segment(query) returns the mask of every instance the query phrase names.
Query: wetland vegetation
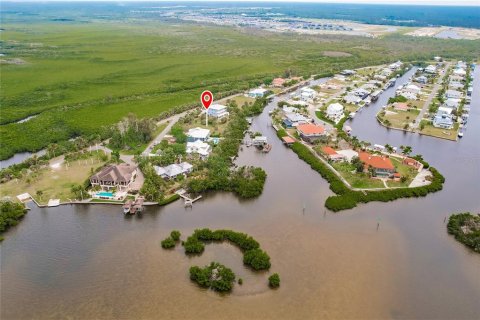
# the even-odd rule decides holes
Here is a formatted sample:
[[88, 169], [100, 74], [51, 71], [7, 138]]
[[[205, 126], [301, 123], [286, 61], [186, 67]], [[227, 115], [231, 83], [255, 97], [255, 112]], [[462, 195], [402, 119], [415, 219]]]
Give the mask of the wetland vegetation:
[[[108, 138], [110, 127], [132, 112], [139, 118], [161, 118], [175, 110], [182, 110], [197, 105], [198, 93], [207, 88], [214, 92], [216, 99], [256, 86], [265, 80], [286, 73], [297, 75], [327, 74], [344, 69], [389, 62], [399, 59], [406, 61], [428, 59], [433, 51], [445, 57], [472, 58], [480, 54], [478, 41], [423, 39], [396, 34], [377, 39], [347, 36], [296, 37], [292, 35], [257, 32], [221, 27], [181, 23], [175, 25], [149, 21], [142, 24], [115, 21], [82, 23], [47, 22], [34, 20], [28, 22], [6, 19], [2, 27], [2, 51], [7, 57], [22, 59], [26, 63], [3, 65], [0, 101], [2, 108], [0, 132], [0, 159], [6, 159], [19, 152], [33, 152], [78, 136]], [[323, 51], [348, 52], [351, 56], [330, 57], [323, 55]], [[21, 123], [17, 122], [33, 115], [37, 116]]]

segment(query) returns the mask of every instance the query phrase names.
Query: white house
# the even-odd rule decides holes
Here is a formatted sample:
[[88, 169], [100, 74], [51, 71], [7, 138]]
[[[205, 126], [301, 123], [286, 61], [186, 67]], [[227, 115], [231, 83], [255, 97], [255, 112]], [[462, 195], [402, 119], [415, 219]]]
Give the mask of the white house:
[[212, 149], [212, 148], [209, 144], [204, 142], [200, 140], [196, 140], [195, 142], [187, 142], [186, 147], [186, 152], [187, 154], [191, 154], [195, 153], [200, 155], [203, 158], [207, 158], [210, 153]]
[[344, 112], [344, 106], [338, 103], [332, 103], [334, 104], [330, 104], [327, 108], [327, 112], [326, 113], [328, 118], [332, 119], [333, 121], [338, 122], [344, 115], [343, 110]]
[[415, 81], [422, 84], [427, 84], [428, 82], [428, 78], [424, 76], [420, 76], [416, 78], [415, 77]]
[[419, 94], [421, 90], [421, 88], [413, 84], [409, 84], [411, 85], [408, 85], [402, 90], [416, 94]]
[[466, 71], [464, 69], [458, 68], [453, 71], [453, 75], [462, 76], [466, 76]]
[[401, 68], [403, 64], [401, 61], [398, 61], [389, 65], [389, 69], [393, 70], [397, 70]]
[[445, 129], [451, 129], [453, 126], [453, 120], [451, 116], [452, 115], [443, 114], [439, 114], [437, 113], [434, 118], [433, 122], [433, 126]]
[[262, 88], [259, 88], [249, 91], [248, 96], [254, 98], [259, 98], [264, 97], [268, 90]]
[[448, 85], [448, 88], [451, 89], [462, 89], [464, 86], [465, 85], [461, 82], [455, 81], [450, 81]]
[[229, 114], [225, 105], [218, 104], [214, 104], [210, 106], [207, 111], [208, 115], [216, 118], [220, 118], [227, 117]]
[[451, 115], [451, 114], [453, 110], [452, 108], [446, 107], [439, 107], [437, 111], [437, 115], [442, 115], [446, 114], [447, 115]]
[[458, 99], [462, 98], [462, 93], [458, 91], [454, 90], [446, 90], [445, 97], [448, 98], [453, 98]]
[[305, 101], [310, 100], [315, 98], [317, 94], [317, 92], [313, 89], [306, 87], [307, 88], [302, 88], [300, 92], [301, 92], [300, 97], [301, 95], [301, 99]]
[[436, 66], [432, 65], [428, 65], [424, 70], [425, 73], [434, 74], [438, 71], [437, 70]]
[[417, 99], [417, 95], [415, 93], [407, 91], [401, 90], [403, 91], [401, 91], [396, 94], [404, 97], [409, 100], [415, 100]]
[[207, 141], [210, 135], [210, 131], [211, 130], [198, 127], [190, 129], [189, 129], [187, 133], [187, 141], [190, 142], [194, 142], [198, 140], [203, 141]]
[[352, 94], [347, 94], [343, 99], [345, 103], [352, 104], [358, 104], [361, 100], [362, 102], [362, 98], [356, 95]]
[[283, 122], [287, 128], [295, 127], [299, 125], [299, 124], [303, 124], [311, 122], [310, 119], [309, 119], [302, 115], [298, 113], [294, 112], [288, 112], [290, 113], [285, 113], [285, 117], [283, 121]]
[[448, 98], [444, 103], [445, 106], [451, 108], [455, 108], [455, 109], [459, 107], [461, 100], [462, 99]]
[[172, 164], [168, 166], [164, 167], [154, 166], [154, 168], [157, 174], [158, 175], [167, 180], [176, 178], [177, 176], [182, 175], [186, 176], [188, 174], [192, 172], [193, 168], [193, 167], [190, 163], [186, 162], [183, 162], [179, 164]]
[[442, 57], [438, 56], [435, 56], [434, 59], [436, 62], [441, 62], [443, 60]]

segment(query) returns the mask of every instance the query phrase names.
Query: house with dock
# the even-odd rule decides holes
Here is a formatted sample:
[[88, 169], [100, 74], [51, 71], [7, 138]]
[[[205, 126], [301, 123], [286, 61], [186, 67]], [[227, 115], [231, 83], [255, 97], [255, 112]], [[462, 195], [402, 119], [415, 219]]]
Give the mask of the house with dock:
[[90, 177], [90, 182], [92, 186], [100, 186], [100, 188], [107, 191], [115, 188], [119, 190], [124, 191], [128, 190], [135, 179], [137, 172], [137, 167], [126, 163], [120, 164], [107, 166], [95, 174]]
[[208, 140], [210, 136], [210, 131], [211, 130], [198, 127], [190, 129], [189, 129], [186, 135], [187, 135], [187, 141], [189, 142], [202, 141], [204, 142]]

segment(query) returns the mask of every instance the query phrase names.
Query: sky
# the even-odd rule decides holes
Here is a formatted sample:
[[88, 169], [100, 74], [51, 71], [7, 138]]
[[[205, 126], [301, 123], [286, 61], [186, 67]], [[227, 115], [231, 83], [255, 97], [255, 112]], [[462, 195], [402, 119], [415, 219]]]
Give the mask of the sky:
[[[302, 0], [298, 1], [292, 0], [198, 0], [201, 1], [209, 1], [232, 2], [244, 1], [265, 2], [307, 2], [330, 3], [344, 3], [379, 4], [397, 4], [420, 5], [441, 5], [464, 6], [480, 6], [480, 0], [407, 0]], [[120, 2], [138, 1], [149, 2], [147, 1], [156, 2], [180, 2], [182, 1], [166, 0], [46, 0], [10, 0], [13, 2], [37, 2], [60, 1], [68, 2], [69, 1], [103, 1]], [[187, 1], [196, 1], [194, 0], [184, 0]]]

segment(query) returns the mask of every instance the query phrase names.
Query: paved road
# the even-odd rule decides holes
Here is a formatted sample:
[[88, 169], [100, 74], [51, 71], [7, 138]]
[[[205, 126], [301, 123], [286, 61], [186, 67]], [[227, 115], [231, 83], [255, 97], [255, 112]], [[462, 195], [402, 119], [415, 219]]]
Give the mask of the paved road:
[[450, 62], [445, 65], [444, 71], [442, 75], [435, 84], [430, 94], [425, 102], [423, 107], [416, 119], [415, 124], [411, 127], [414, 129], [419, 127], [420, 123], [429, 107], [432, 101], [435, 97], [442, 84], [445, 77], [447, 73], [447, 70], [450, 68], [451, 62]]
[[148, 156], [148, 155], [156, 144], [160, 142], [171, 129], [176, 122], [182, 117], [192, 110], [189, 110], [175, 115], [169, 118], [161, 120], [156, 124], [158, 125], [165, 124], [163, 123], [169, 122], [165, 129], [161, 132], [151, 141], [147, 147], [142, 153], [143, 156]]

